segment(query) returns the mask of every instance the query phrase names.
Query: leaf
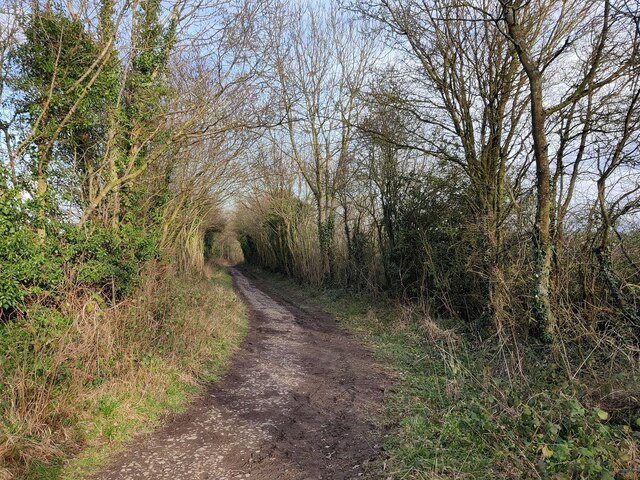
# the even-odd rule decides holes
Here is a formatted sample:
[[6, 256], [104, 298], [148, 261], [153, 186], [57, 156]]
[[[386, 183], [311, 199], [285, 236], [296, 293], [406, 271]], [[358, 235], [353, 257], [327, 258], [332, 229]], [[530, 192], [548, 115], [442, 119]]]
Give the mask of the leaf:
[[547, 445], [543, 445], [541, 451], [542, 449], [542, 453], [545, 458], [550, 458], [553, 454], [554, 453], [552, 449]]
[[609, 418], [609, 413], [601, 409], [596, 409], [596, 411], [597, 415], [600, 420], [605, 421]]

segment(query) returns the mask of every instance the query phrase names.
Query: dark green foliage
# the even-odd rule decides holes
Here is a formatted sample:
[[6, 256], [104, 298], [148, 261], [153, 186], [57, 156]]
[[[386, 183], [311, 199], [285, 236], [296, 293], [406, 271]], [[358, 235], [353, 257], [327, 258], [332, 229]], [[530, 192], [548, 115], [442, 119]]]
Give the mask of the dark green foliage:
[[111, 231], [99, 226], [94, 227], [93, 232], [89, 235], [73, 227], [68, 227], [67, 232], [69, 236], [65, 250], [68, 264], [74, 265], [75, 280], [81, 284], [95, 287], [102, 290], [116, 288], [115, 292], [119, 297], [131, 291], [132, 287], [136, 285], [139, 278], [141, 264], [153, 258], [159, 258], [157, 230], [146, 231], [130, 224], [126, 224], [116, 231]]
[[[13, 52], [13, 62], [18, 73], [12, 86], [18, 94], [16, 102], [20, 113], [26, 114], [31, 121], [35, 121], [40, 114], [47, 112], [52, 121], [47, 122], [42, 126], [52, 130], [58, 128], [59, 122], [70, 110], [72, 106], [83, 95], [82, 83], [76, 89], [76, 84], [95, 62], [99, 53], [99, 47], [87, 32], [81, 22], [71, 20], [64, 15], [48, 11], [31, 16], [25, 28], [25, 41]], [[81, 127], [89, 127], [91, 118], [86, 115], [93, 111], [90, 101], [79, 107], [75, 125]], [[50, 89], [53, 94], [48, 102]], [[93, 101], [98, 100], [98, 95], [94, 95]]]
[[[61, 386], [64, 381], [64, 372], [55, 372], [55, 359], [47, 350], [55, 345], [55, 341], [62, 337], [71, 325], [71, 320], [54, 309], [35, 304], [27, 309], [24, 314], [28, 321], [24, 322], [19, 319], [12, 320], [0, 327], [0, 357], [4, 359], [2, 367], [3, 374], [9, 377], [14, 373], [14, 369], [21, 368], [24, 361], [28, 361], [34, 374], [39, 377], [43, 377], [52, 374], [56, 377], [55, 383]], [[35, 378], [31, 380], [35, 384], [41, 382], [39, 378]]]
[[[87, 31], [83, 23], [69, 19], [63, 14], [46, 11], [30, 17], [24, 30], [26, 39], [12, 54], [12, 63], [16, 73], [12, 88], [16, 91], [15, 106], [20, 118], [32, 129], [35, 155], [56, 160], [63, 165], [69, 165], [75, 156], [76, 168], [87, 168], [83, 164], [91, 161], [101, 153], [102, 144], [100, 140], [105, 131], [104, 113], [108, 102], [113, 100], [118, 84], [116, 55], [110, 50], [105, 51]], [[32, 163], [33, 170], [39, 168], [37, 163]]]
[[23, 310], [33, 301], [55, 301], [62, 293], [64, 288], [76, 285], [96, 288], [110, 297], [116, 295], [119, 299], [137, 284], [141, 266], [145, 261], [159, 257], [157, 230], [145, 230], [129, 224], [116, 231], [111, 231], [97, 225], [83, 230], [69, 224], [52, 223], [49, 227], [52, 234], [47, 236], [43, 244], [30, 228], [19, 222], [7, 222], [7, 216], [19, 217], [20, 211], [16, 202], [0, 207], [0, 228], [3, 234], [3, 240], [0, 244], [0, 315], [4, 317]]
[[[167, 195], [156, 194], [157, 202], [149, 203], [148, 185], [140, 184], [126, 189], [122, 213], [115, 208], [119, 223], [104, 221], [106, 214], [79, 228], [74, 218], [97, 192], [88, 180], [100, 169], [105, 170], [104, 161], [108, 130], [125, 116], [113, 110], [121, 84], [119, 59], [109, 42], [109, 32], [112, 27], [113, 6], [106, 1], [101, 18], [102, 38], [96, 38], [82, 21], [69, 18], [66, 14], [52, 10], [41, 11], [25, 18], [24, 26], [25, 40], [11, 54], [13, 103], [24, 130], [23, 135], [31, 141], [24, 156], [24, 166], [18, 169], [19, 184], [10, 186], [3, 178], [0, 195], [0, 319], [23, 314], [34, 301], [53, 304], [61, 298], [65, 288], [77, 286], [94, 288], [110, 299], [120, 298], [137, 284], [142, 263], [159, 256], [160, 224]], [[137, 74], [133, 75], [129, 104], [157, 106], [161, 102], [164, 79], [159, 73], [166, 64], [173, 42], [175, 25], [163, 29], [159, 22], [159, 2], [144, 2], [139, 13], [145, 20], [140, 30], [142, 48], [134, 60]], [[122, 140], [116, 138], [110, 148], [117, 153]], [[152, 110], [134, 115], [151, 116]]]
[[390, 278], [400, 278], [399, 282], [388, 286], [402, 296], [416, 302], [427, 298], [439, 313], [473, 319], [479, 308], [473, 304], [472, 295], [475, 287], [466, 271], [466, 259], [470, 254], [471, 242], [465, 229], [469, 211], [463, 194], [464, 186], [458, 174], [454, 171], [446, 175], [413, 175], [403, 178], [402, 194], [395, 208], [397, 212], [392, 234], [394, 241], [383, 254], [387, 259], [387, 268], [391, 270]]
[[245, 259], [248, 263], [256, 265], [260, 264], [258, 249], [255, 241], [250, 234], [244, 233], [239, 236], [239, 242]]
[[158, 108], [162, 108], [162, 103], [170, 91], [166, 85], [164, 73], [169, 59], [169, 54], [175, 42], [175, 34], [176, 24], [172, 22], [165, 29], [160, 21], [161, 0], [151, 0], [146, 2], [141, 2], [137, 7], [136, 15], [140, 24], [136, 40], [136, 53], [132, 60], [133, 70], [127, 85], [127, 104], [125, 109], [127, 120], [131, 125], [141, 121], [151, 128], [155, 127], [155, 122], [158, 118]]
[[159, 257], [158, 229], [144, 229], [132, 224], [125, 224], [114, 232], [98, 225], [80, 229], [73, 225], [52, 221], [48, 226], [49, 233], [43, 243], [28, 225], [25, 204], [16, 199], [13, 190], [5, 189], [0, 195], [0, 283], [0, 318], [5, 318], [24, 311], [33, 302], [56, 302], [61, 296], [65, 287], [86, 286], [96, 288], [111, 297], [115, 295], [119, 298], [131, 290], [138, 280], [141, 266], [145, 261]]
[[266, 217], [265, 222], [265, 226], [269, 243], [271, 246], [274, 258], [273, 268], [277, 271], [289, 275], [293, 274], [293, 257], [290, 246], [290, 227], [285, 218], [277, 213], [273, 212]]
[[0, 258], [2, 259], [0, 271], [0, 311], [5, 312], [13, 310], [22, 302], [24, 295], [20, 285], [21, 280], [26, 276], [26, 270], [31, 265], [23, 265], [22, 256], [31, 244], [30, 233], [24, 227], [17, 201], [12, 192], [6, 189], [0, 190]]
[[[170, 289], [169, 279], [196, 263], [172, 266], [173, 256], [190, 246], [198, 256], [201, 213], [185, 220], [195, 241], [185, 247], [189, 237], [173, 234], [181, 228], [180, 208], [192, 186], [177, 185], [176, 172], [186, 157], [172, 157], [184, 144], [178, 131], [201, 112], [170, 115], [172, 94], [168, 69], [181, 13], [160, 0], [127, 3], [99, 0], [94, 4], [73, 5], [62, 2], [33, 2], [20, 20], [19, 42], [10, 45], [9, 60], [3, 59], [2, 81], [8, 81], [7, 117], [16, 117], [5, 125], [10, 159], [0, 164], [0, 477], [24, 471], [34, 459], [34, 476], [46, 475], [45, 462], [62, 453], [60, 447], [79, 447], [74, 431], [80, 418], [77, 404], [70, 409], [63, 403], [86, 387], [100, 385], [108, 378], [139, 370], [137, 360], [159, 359], [180, 344], [190, 352], [194, 349], [192, 323], [196, 320], [206, 341], [226, 339], [225, 335], [210, 335], [210, 311], [202, 323], [197, 314], [183, 321], [184, 307], [202, 308], [210, 299], [195, 298], [211, 293], [205, 278], [193, 292], [194, 282], [183, 279], [185, 292]], [[110, 405], [99, 405], [99, 413], [106, 417], [113, 413]], [[196, 367], [199, 361], [185, 359], [185, 368]], [[212, 203], [207, 197], [207, 208], [193, 211], [211, 213]], [[183, 354], [171, 354], [166, 367]], [[154, 370], [154, 365], [140, 363], [144, 370]], [[213, 355], [204, 353], [202, 358], [209, 362]], [[180, 317], [180, 325], [170, 323]]]

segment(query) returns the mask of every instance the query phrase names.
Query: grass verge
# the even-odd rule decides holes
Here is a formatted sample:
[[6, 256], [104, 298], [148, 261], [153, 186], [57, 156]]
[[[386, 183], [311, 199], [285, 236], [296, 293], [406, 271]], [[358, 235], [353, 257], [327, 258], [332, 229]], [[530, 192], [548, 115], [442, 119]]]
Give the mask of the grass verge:
[[257, 272], [282, 291], [286, 291], [303, 302], [331, 313], [337, 320], [373, 348], [380, 361], [398, 372], [398, 380], [387, 399], [386, 421], [390, 430], [384, 442], [386, 454], [373, 468], [382, 478], [427, 480], [440, 479], [536, 478], [551, 479], [638, 479], [640, 464], [640, 422], [635, 411], [611, 413], [591, 395], [596, 384], [602, 389], [638, 389], [637, 377], [631, 371], [616, 369], [604, 371], [596, 358], [583, 375], [568, 380], [561, 366], [542, 349], [515, 347], [494, 340], [481, 343], [456, 330], [453, 322], [436, 322], [414, 310], [382, 299], [349, 294], [340, 290], [320, 290], [303, 287], [279, 276]]
[[[231, 356], [246, 333], [248, 325], [245, 307], [233, 291], [230, 276], [222, 268], [210, 265], [205, 276], [175, 276], [163, 271], [146, 272], [143, 286], [134, 297], [115, 308], [104, 309], [94, 297], [83, 297], [67, 312], [60, 312], [61, 317], [72, 318], [64, 323], [64, 328], [50, 332], [46, 349], [23, 348], [18, 352], [8, 350], [7, 359], [18, 353], [34, 368], [20, 367], [6, 382], [8, 393], [19, 400], [4, 406], [0, 431], [0, 450], [5, 460], [4, 477], [31, 480], [76, 480], [94, 473], [136, 436], [157, 428], [165, 414], [183, 411], [192, 399], [202, 391], [206, 383], [216, 379], [224, 370]], [[38, 411], [19, 404], [20, 389], [28, 393], [28, 398], [44, 398]], [[28, 319], [19, 326], [20, 330], [7, 332], [15, 338], [26, 337], [30, 346], [39, 340], [29, 338], [29, 323]], [[46, 362], [58, 374], [39, 379], [38, 367]], [[33, 380], [28, 384], [23, 379], [25, 371]]]

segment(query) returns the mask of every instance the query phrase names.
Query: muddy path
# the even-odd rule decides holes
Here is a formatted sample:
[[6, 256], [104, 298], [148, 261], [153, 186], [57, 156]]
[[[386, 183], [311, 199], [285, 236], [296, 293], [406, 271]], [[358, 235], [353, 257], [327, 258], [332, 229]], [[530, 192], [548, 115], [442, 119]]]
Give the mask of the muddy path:
[[301, 299], [286, 298], [265, 280], [231, 267], [235, 287], [247, 304], [250, 312], [250, 330], [240, 352], [224, 377], [209, 388], [206, 394], [183, 414], [174, 416], [163, 429], [140, 440], [95, 478], [101, 480], [129, 479], [180, 480], [226, 480], [243, 478], [278, 480], [378, 478], [378, 474], [366, 465], [381, 453], [378, 443], [382, 433], [376, 428], [374, 419], [381, 414], [384, 391], [390, 384], [389, 375], [375, 363], [370, 352], [336, 324], [327, 314], [299, 305]]

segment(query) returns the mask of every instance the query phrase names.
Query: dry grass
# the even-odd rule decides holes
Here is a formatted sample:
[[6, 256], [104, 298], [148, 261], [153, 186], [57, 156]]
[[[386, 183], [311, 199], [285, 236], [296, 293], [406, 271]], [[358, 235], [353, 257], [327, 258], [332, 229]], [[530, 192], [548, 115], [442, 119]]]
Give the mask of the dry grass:
[[181, 276], [158, 264], [149, 264], [143, 274], [144, 282], [135, 294], [121, 304], [110, 306], [95, 293], [71, 288], [57, 310], [33, 308], [18, 322], [5, 328], [4, 334], [14, 339], [0, 365], [3, 377], [0, 381], [0, 480], [26, 472], [34, 462], [40, 464], [81, 452], [67, 468], [67, 478], [75, 478], [92, 469], [134, 434], [153, 427], [160, 415], [184, 405], [204, 381], [210, 380], [218, 374], [246, 329], [245, 311], [241, 300], [233, 293], [229, 277], [219, 267], [207, 266], [205, 276]]

